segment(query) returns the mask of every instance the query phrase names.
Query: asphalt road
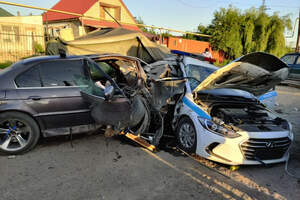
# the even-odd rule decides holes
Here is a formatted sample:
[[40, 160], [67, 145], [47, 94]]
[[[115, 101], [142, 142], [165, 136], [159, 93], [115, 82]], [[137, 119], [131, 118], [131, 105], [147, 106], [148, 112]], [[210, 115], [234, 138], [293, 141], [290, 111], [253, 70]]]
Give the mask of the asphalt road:
[[[172, 149], [162, 147], [158, 153], [154, 154], [141, 148], [123, 137], [107, 138], [100, 134], [80, 135], [73, 140], [73, 149], [68, 137], [59, 137], [42, 140], [34, 150], [24, 155], [14, 157], [0, 156], [0, 200], [24, 200], [41, 199], [46, 200], [50, 199], [79, 200], [83, 199], [94, 200], [100, 200], [104, 199], [113, 200], [120, 199], [124, 200], [145, 199], [270, 199], [300, 199], [300, 185], [295, 178], [288, 176], [284, 170], [284, 164], [277, 164], [269, 168], [261, 166], [243, 166], [238, 170], [233, 172], [226, 166], [220, 165], [203, 159], [198, 162]], [[275, 108], [282, 116], [290, 119], [293, 124], [296, 140], [292, 153], [290, 165], [290, 171], [300, 175], [300, 113], [300, 90], [281, 86], [276, 88], [279, 94], [278, 100], [279, 106]]]

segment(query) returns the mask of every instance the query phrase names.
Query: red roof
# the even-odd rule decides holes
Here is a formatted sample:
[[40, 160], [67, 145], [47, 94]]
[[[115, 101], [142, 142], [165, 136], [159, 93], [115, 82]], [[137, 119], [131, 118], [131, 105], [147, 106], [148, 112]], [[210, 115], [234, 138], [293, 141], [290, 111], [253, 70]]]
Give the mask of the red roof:
[[[98, 28], [102, 27], [106, 27], [119, 28], [120, 26], [116, 23], [115, 22], [101, 21], [93, 20], [83, 19], [81, 20], [84, 25], [86, 25]], [[123, 25], [122, 23], [122, 27], [126, 29], [137, 31], [141, 31], [137, 26], [131, 25]]]
[[[88, 11], [88, 9], [92, 7], [98, 0], [60, 0], [56, 5], [52, 7], [52, 9], [70, 12], [78, 14], [83, 14]], [[71, 15], [48, 11], [44, 14], [43, 15], [43, 21], [52, 21], [61, 20], [65, 19], [78, 18], [78, 16]]]

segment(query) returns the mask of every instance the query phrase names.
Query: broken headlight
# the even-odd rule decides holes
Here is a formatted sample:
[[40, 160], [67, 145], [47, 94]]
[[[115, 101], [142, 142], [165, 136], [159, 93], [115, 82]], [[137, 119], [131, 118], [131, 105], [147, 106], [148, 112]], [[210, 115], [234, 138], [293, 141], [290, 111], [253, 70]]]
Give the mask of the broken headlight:
[[219, 125], [212, 121], [207, 119], [198, 118], [200, 123], [201, 123], [203, 127], [209, 131], [222, 136], [233, 138], [239, 137], [241, 135], [235, 132], [236, 131], [230, 130], [228, 129], [223, 126]]

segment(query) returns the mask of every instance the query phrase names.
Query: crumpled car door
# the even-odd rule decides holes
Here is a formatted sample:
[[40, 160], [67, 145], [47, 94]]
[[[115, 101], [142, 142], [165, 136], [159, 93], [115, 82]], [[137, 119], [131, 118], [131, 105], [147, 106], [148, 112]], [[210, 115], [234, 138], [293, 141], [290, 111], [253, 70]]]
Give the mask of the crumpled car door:
[[122, 90], [115, 81], [104, 72], [98, 65], [98, 64], [91, 60], [88, 61], [95, 66], [107, 79], [114, 88], [115, 92], [112, 98], [106, 99], [104, 90], [96, 86], [92, 80], [80, 80], [79, 76], [76, 81], [82, 81], [86, 82], [79, 85], [87, 85], [81, 88], [81, 92], [83, 99], [89, 103], [91, 111], [91, 115], [97, 124], [102, 125], [111, 125], [117, 130], [122, 130], [129, 127], [133, 128], [139, 124], [142, 124], [144, 120], [148, 118], [146, 103], [139, 95], [137, 95], [131, 99], [128, 99]]

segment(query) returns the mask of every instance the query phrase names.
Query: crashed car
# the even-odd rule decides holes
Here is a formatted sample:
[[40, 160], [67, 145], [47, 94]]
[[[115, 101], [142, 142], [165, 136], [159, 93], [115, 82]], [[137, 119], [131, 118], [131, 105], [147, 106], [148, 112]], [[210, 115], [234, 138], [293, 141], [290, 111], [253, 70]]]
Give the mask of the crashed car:
[[137, 58], [112, 54], [81, 56], [66, 56], [63, 52], [60, 56], [47, 56], [30, 58], [17, 62], [10, 67], [0, 72], [0, 151], [9, 154], [23, 153], [33, 148], [36, 144], [40, 136], [47, 137], [58, 135], [70, 135], [83, 132], [89, 132], [102, 127], [106, 128], [106, 134], [111, 136], [123, 132], [129, 132], [136, 135], [143, 133], [152, 138], [151, 142], [156, 145], [162, 135], [164, 111], [168, 99], [176, 94], [182, 93], [184, 88], [184, 80], [158, 78], [161, 74], [154, 72], [146, 75]]
[[[259, 52], [246, 55], [238, 59], [224, 67], [218, 68], [201, 60], [185, 56], [175, 58], [164, 61], [170, 65], [180, 67], [182, 77], [187, 78], [184, 94], [178, 99], [174, 111], [174, 116], [172, 122], [173, 129], [176, 134], [179, 146], [183, 150], [189, 153], [194, 153], [205, 158], [222, 163], [230, 165], [255, 164], [268, 164], [286, 161], [289, 149], [293, 136], [291, 124], [286, 120], [279, 117], [266, 107], [262, 101], [266, 102], [271, 99], [274, 100], [274, 86], [288, 77], [288, 69], [286, 65], [276, 57], [269, 54]], [[164, 62], [158, 62], [152, 65], [161, 66]]]

